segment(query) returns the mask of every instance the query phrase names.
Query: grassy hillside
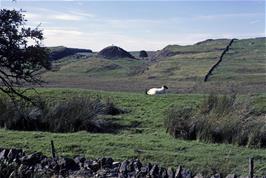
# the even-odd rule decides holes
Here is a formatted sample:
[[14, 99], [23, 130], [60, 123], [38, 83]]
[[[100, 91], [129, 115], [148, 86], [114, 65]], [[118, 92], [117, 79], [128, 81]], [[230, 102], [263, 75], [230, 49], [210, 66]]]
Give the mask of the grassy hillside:
[[226, 53], [222, 62], [220, 65], [210, 78], [213, 81], [217, 81], [224, 80], [228, 81], [231, 80], [244, 82], [257, 83], [265, 83], [266, 71], [266, 38], [256, 38], [258, 39], [237, 40], [233, 43], [228, 53]]
[[218, 51], [223, 50], [225, 46], [229, 43], [230, 40], [228, 39], [219, 39], [215, 40], [211, 39], [206, 40], [201, 42], [199, 42], [193, 45], [182, 46], [178, 45], [169, 45], [165, 47], [165, 48], [158, 52], [157, 53], [158, 56], [165, 56], [165, 55], [167, 51], [171, 52], [168, 54], [171, 56], [179, 54], [183, 54], [196, 53], [205, 52]]
[[[71, 87], [84, 88], [106, 90], [113, 91], [111, 90], [120, 91], [133, 91], [144, 82], [134, 79], [143, 72], [147, 66], [147, 63], [148, 62], [134, 59], [120, 59], [112, 60], [96, 57], [89, 57], [91, 58], [75, 60], [77, 59], [63, 59], [54, 63], [54, 70], [47, 72], [42, 76], [44, 80], [48, 82], [48, 86], [65, 87]], [[143, 92], [145, 90], [142, 88]]]
[[198, 81], [202, 81], [202, 79], [208, 70], [210, 66], [212, 66], [216, 61], [216, 59], [219, 54], [219, 52], [210, 52], [206, 53], [183, 54], [181, 54], [170, 57], [166, 57], [153, 64], [149, 66], [149, 70], [146, 70], [142, 77], [143, 77], [143, 80], [151, 79], [155, 80], [168, 81], [173, 81], [181, 83], [186, 82], [194, 83]]
[[248, 93], [265, 92], [265, 59], [266, 55], [265, 44], [265, 38], [259, 38], [255, 39], [238, 40], [233, 43], [232, 47], [224, 57], [224, 61], [214, 70], [213, 74], [208, 82], [203, 82], [205, 76], [213, 65], [218, 61], [221, 54], [224, 49], [228, 44], [230, 40], [226, 39], [208, 40], [191, 45], [186, 46], [170, 45], [159, 51], [151, 53], [150, 60], [126, 59], [110, 60], [99, 57], [90, 57], [83, 59], [63, 59], [54, 63], [55, 68], [52, 72], [48, 72], [43, 75], [44, 80], [48, 81], [48, 86], [69, 87], [73, 87], [95, 89], [117, 91], [145, 91], [145, 88], [164, 85], [169, 86], [171, 92], [177, 93], [184, 92], [202, 93], [211, 92], [228, 92], [233, 88], [239, 92], [244, 93]]
[[80, 75], [92, 77], [106, 78], [111, 79], [109, 78], [122, 77], [127, 77], [131, 75], [131, 73], [134, 73], [137, 69], [141, 68], [146, 64], [142, 61], [132, 59], [130, 60], [112, 60], [97, 58], [92, 58], [88, 60], [82, 60], [74, 61], [65, 65], [64, 65], [60, 68], [56, 74], [61, 75], [67, 75], [65, 76], [72, 75]]
[[[46, 154], [50, 154], [50, 140], [54, 139], [56, 148], [58, 154], [67, 156], [71, 156], [84, 153], [86, 157], [94, 158], [106, 156], [110, 156], [117, 160], [121, 160], [127, 158], [137, 157], [146, 162], [157, 163], [164, 166], [175, 166], [181, 164], [190, 169], [207, 174], [212, 173], [216, 171], [226, 173], [230, 173], [247, 174], [247, 169], [248, 157], [253, 156], [255, 160], [256, 169], [255, 170], [257, 175], [266, 175], [266, 169], [265, 165], [266, 157], [266, 149], [253, 149], [224, 144], [211, 144], [194, 141], [187, 141], [175, 139], [167, 134], [163, 124], [166, 110], [171, 106], [179, 107], [184, 106], [189, 106], [196, 107], [199, 102], [203, 99], [203, 95], [190, 94], [182, 95], [172, 94], [153, 97], [142, 94], [117, 92], [104, 92], [73, 89], [40, 89], [39, 92], [43, 97], [52, 102], [75, 96], [84, 96], [99, 97], [105, 100], [110, 99], [119, 107], [129, 112], [110, 118], [123, 125], [127, 125], [126, 128], [115, 134], [95, 134], [84, 132], [80, 132], [67, 134], [40, 132], [8, 131], [0, 128], [0, 139], [1, 147], [19, 147], [25, 149], [29, 152], [34, 151], [41, 151]], [[254, 103], [257, 111], [262, 112], [265, 108], [265, 102], [264, 102], [266, 95], [253, 95], [250, 100]]]

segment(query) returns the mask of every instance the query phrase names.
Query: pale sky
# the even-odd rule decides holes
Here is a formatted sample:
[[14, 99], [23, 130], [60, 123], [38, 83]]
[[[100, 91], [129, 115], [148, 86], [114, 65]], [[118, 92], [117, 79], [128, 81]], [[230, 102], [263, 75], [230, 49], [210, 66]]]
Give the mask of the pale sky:
[[63, 0], [59, 1], [45, 0], [17, 0], [17, 2], [11, 2], [11, 0], [0, 0], [0, 8], [23, 9], [28, 20], [27, 25], [31, 27], [35, 27], [41, 24], [40, 29], [42, 29], [45, 37], [44, 46], [57, 46], [61, 45], [69, 47], [85, 48], [97, 51], [107, 46], [114, 44], [130, 51], [135, 50], [159, 50], [169, 44], [177, 44], [181, 45], [192, 44], [210, 38], [240, 38], [261, 37], [265, 36], [265, 1], [239, 1], [216, 1], [212, 0], [204, 1], [195, 0], [185, 1], [103, 1], [95, 1]]

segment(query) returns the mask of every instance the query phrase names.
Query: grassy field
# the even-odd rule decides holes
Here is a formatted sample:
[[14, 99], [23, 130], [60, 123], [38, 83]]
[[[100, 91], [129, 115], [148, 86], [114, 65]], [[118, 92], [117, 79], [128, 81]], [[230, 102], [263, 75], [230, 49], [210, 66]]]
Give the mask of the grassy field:
[[145, 91], [145, 89], [156, 86], [167, 85], [172, 93], [189, 93], [230, 92], [232, 88], [240, 93], [257, 93], [266, 91], [265, 77], [266, 71], [265, 61], [266, 57], [265, 44], [265, 38], [257, 38], [253, 39], [239, 40], [235, 41], [229, 51], [225, 56], [223, 61], [213, 72], [208, 82], [203, 82], [205, 76], [209, 70], [218, 60], [223, 50], [230, 41], [229, 39], [208, 40], [192, 45], [184, 46], [174, 45], [170, 45], [159, 51], [152, 53], [156, 60], [121, 59], [113, 60], [100, 58], [93, 55], [84, 59], [77, 59], [71, 56], [54, 62], [54, 69], [43, 74], [43, 79], [48, 82], [46, 86], [51, 87], [66, 87], [90, 89], [113, 91]]
[[[106, 156], [110, 156], [118, 160], [122, 160], [126, 158], [138, 157], [145, 162], [157, 163], [164, 166], [170, 166], [183, 165], [189, 169], [207, 174], [215, 172], [247, 174], [247, 165], [249, 157], [255, 157], [255, 173], [260, 176], [266, 174], [266, 149], [254, 149], [224, 144], [211, 144], [194, 141], [186, 141], [172, 138], [166, 131], [163, 125], [166, 110], [171, 106], [174, 107], [189, 106], [196, 107], [199, 102], [203, 100], [204, 95], [194, 94], [170, 94], [159, 96], [148, 96], [140, 93], [112, 92], [97, 91], [76, 89], [38, 89], [41, 96], [52, 102], [76, 96], [84, 96], [99, 97], [104, 100], [110, 99], [119, 107], [129, 112], [108, 118], [128, 127], [115, 134], [94, 134], [83, 131], [75, 133], [66, 134], [42, 132], [8, 131], [4, 129], [0, 129], [0, 142], [1, 147], [19, 147], [25, 149], [29, 152], [36, 151], [41, 151], [48, 155], [50, 154], [50, 140], [54, 140], [58, 155], [70, 156], [83, 154], [87, 157], [94, 158]], [[265, 101], [265, 94], [250, 95], [254, 108], [259, 112], [266, 112]], [[244, 95], [240, 97], [246, 98]]]

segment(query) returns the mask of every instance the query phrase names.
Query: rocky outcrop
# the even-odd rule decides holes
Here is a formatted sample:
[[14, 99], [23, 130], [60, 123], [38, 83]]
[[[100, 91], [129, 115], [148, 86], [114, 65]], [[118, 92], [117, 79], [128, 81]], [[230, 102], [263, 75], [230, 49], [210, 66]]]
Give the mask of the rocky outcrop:
[[87, 55], [93, 52], [91, 51], [93, 50], [87, 49], [72, 48], [62, 47], [64, 46], [60, 46], [58, 47], [52, 47], [48, 50], [50, 50], [49, 59], [52, 60], [57, 60], [68, 56], [77, 55], [74, 57], [78, 58], [82, 58], [82, 57]]
[[111, 46], [107, 47], [101, 50], [98, 54], [98, 56], [103, 57], [109, 59], [127, 58], [135, 59], [135, 57], [130, 54], [130, 53], [119, 47], [115, 46]]
[[[82, 156], [77, 156], [73, 158], [60, 157], [52, 158], [47, 157], [40, 153], [39, 152], [27, 155], [23, 150], [19, 149], [0, 149], [0, 177], [7, 177], [11, 178], [24, 177], [70, 177], [72, 178], [77, 177], [81, 178], [92, 177], [113, 177], [125, 178], [129, 177], [144, 178], [194, 178], [203, 178], [203, 175], [199, 173], [193, 173], [189, 170], [179, 166], [175, 169], [170, 167], [167, 169], [160, 166], [156, 164], [153, 165], [149, 163], [145, 165], [138, 159], [132, 159], [126, 160], [122, 162], [116, 162], [111, 158], [102, 158], [94, 160], [89, 160]], [[216, 178], [220, 178], [223, 177], [219, 174], [216, 174], [211, 177]], [[237, 176], [234, 174], [228, 174], [227, 178], [232, 177], [236, 178]]]

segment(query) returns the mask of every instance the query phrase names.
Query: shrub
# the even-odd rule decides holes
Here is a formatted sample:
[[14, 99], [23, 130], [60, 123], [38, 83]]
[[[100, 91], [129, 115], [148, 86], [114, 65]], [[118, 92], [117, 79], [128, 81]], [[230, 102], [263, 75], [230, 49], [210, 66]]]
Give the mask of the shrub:
[[226, 95], [222, 96], [214, 95], [209, 95], [196, 109], [188, 108], [171, 108], [168, 112], [165, 122], [165, 126], [170, 134], [176, 138], [191, 139], [196, 139], [201, 141], [217, 143], [231, 143], [239, 145], [245, 145], [251, 147], [266, 147], [266, 121], [263, 115], [255, 115], [247, 101], [241, 101], [234, 95]]
[[54, 132], [74, 132], [84, 130], [91, 132], [113, 132], [118, 128], [118, 124], [98, 118], [99, 115], [114, 115], [119, 114], [124, 112], [115, 106], [110, 100], [105, 103], [98, 99], [84, 98], [72, 98], [65, 101], [61, 101], [57, 102], [51, 104], [46, 102], [40, 101], [40, 107], [32, 106], [26, 103], [22, 102], [15, 104], [10, 101], [5, 100], [1, 97], [0, 102], [1, 111], [0, 116], [0, 126], [8, 129], [19, 130], [49, 131]]
[[148, 57], [148, 55], [146, 51], [145, 50], [141, 50], [139, 54], [139, 58], [140, 57], [144, 59], [146, 57]]
[[168, 132], [172, 135], [177, 138], [191, 139], [195, 139], [195, 135], [194, 130], [195, 125], [192, 120], [193, 112], [192, 108], [182, 108], [180, 109], [176, 108], [172, 108], [168, 110], [168, 114], [164, 124], [166, 127]]

